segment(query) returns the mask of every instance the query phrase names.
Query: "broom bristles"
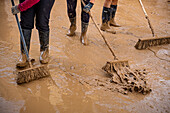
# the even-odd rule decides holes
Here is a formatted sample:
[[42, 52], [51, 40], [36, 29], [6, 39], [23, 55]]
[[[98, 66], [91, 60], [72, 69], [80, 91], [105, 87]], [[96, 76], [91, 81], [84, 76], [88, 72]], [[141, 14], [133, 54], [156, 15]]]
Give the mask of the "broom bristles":
[[129, 67], [130, 68], [128, 61], [118, 61], [110, 62], [108, 61], [105, 66], [102, 67], [103, 70], [111, 74], [115, 69], [112, 67], [120, 67], [118, 68], [125, 67]]
[[127, 92], [132, 92], [134, 91], [139, 93], [146, 94], [150, 92], [151, 92], [151, 90], [147, 84], [146, 81], [144, 74], [145, 76], [145, 72], [143, 72], [139, 70], [135, 70], [135, 71], [130, 69], [130, 68], [127, 61], [120, 61], [118, 62], [107, 62], [105, 66], [102, 69], [108, 73], [110, 76], [111, 74], [111, 78], [110, 82], [113, 83], [117, 84], [122, 87], [121, 88], [117, 88], [118, 92], [125, 94], [129, 93]]
[[146, 39], [139, 39], [135, 46], [135, 48], [141, 50], [141, 49], [145, 49], [149, 47], [154, 46], [166, 44], [170, 44], [170, 37], [160, 37], [162, 38], [158, 38]]
[[27, 69], [22, 71], [17, 72], [17, 84], [27, 83], [31, 81], [39, 79], [45, 77], [50, 76], [50, 74], [48, 70], [47, 66], [39, 66], [41, 67], [36, 67]]

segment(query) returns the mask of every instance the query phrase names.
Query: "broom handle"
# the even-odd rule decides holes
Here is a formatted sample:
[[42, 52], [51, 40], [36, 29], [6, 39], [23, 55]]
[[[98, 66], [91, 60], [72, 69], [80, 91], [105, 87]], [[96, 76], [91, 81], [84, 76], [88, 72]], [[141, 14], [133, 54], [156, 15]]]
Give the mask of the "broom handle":
[[[95, 25], [95, 26], [99, 32], [103, 39], [105, 43], [111, 52], [114, 57], [114, 60], [118, 60], [118, 59], [111, 48], [105, 37], [102, 33], [100, 29], [97, 25], [92, 16], [90, 12], [89, 11], [89, 16], [90, 16], [92, 20]], [[83, 3], [84, 7], [85, 5], [85, 4], [83, 0], [80, 1]]]
[[152, 34], [154, 38], [155, 34], [152, 26], [148, 16], [145, 9], [143, 4], [141, 0], [139, 0], [139, 2], [142, 8], [145, 15], [145, 17], [147, 20], [152, 33]]
[[[25, 53], [26, 51], [27, 61], [31, 62], [30, 61], [29, 57], [28, 52], [25, 41], [22, 30], [20, 24], [17, 14], [15, 14], [15, 16], [18, 26], [21, 37], [23, 46], [24, 48]], [[12, 6], [15, 6], [14, 2], [15, 1], [11, 0]]]

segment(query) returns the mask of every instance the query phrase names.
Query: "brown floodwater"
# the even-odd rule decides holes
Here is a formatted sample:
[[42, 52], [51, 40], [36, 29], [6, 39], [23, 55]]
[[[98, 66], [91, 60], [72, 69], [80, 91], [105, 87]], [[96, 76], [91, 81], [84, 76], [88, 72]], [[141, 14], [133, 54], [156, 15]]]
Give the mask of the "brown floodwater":
[[[111, 34], [103, 32], [118, 58], [122, 60], [128, 60], [131, 68], [134, 69], [146, 69], [147, 73], [147, 81], [153, 91], [146, 95], [135, 93], [129, 93], [128, 95], [124, 95], [114, 90], [115, 84], [109, 82], [110, 78], [101, 68], [105, 65], [107, 61], [113, 61], [113, 56], [109, 51], [102, 38], [95, 27], [92, 21], [90, 21], [88, 32], [89, 46], [83, 46], [79, 40], [81, 28], [81, 14], [80, 1], [78, 0], [77, 13], [77, 28], [76, 35], [72, 37], [65, 36], [69, 27], [69, 20], [67, 16], [66, 4], [66, 0], [56, 0], [51, 14], [50, 25], [50, 61], [48, 65], [51, 75], [50, 77], [45, 78], [21, 85], [16, 84], [16, 76], [13, 72], [17, 71], [15, 65], [20, 55], [19, 36], [20, 36], [15, 18], [11, 13], [11, 5], [10, 0], [1, 0], [0, 5], [0, 113], [69, 113], [143, 113], [170, 113], [170, 45], [163, 45], [149, 48], [153, 51], [147, 50], [137, 50], [133, 47], [139, 38], [149, 37], [152, 38], [151, 32], [149, 28], [143, 12], [138, 1], [126, 0], [120, 0], [116, 16], [116, 21], [123, 27], [115, 28], [118, 34]], [[170, 18], [169, 9], [170, 3], [166, 0], [142, 0], [155, 31], [158, 37], [170, 36]], [[30, 56], [36, 59], [35, 65], [40, 65], [39, 60], [39, 41], [37, 29], [34, 29], [32, 34]], [[92, 10], [92, 14], [98, 25], [101, 25], [101, 15], [104, 0], [96, 0], [95, 4]], [[17, 5], [18, 0], [15, 0]]]

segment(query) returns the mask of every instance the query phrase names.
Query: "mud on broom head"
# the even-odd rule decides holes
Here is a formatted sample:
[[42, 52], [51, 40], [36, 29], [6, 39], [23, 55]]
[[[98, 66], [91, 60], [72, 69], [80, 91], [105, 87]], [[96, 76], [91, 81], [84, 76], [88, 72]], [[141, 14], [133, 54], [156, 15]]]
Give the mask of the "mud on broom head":
[[[125, 61], [121, 60], [123, 61], [115, 61], [111, 62], [107, 61], [106, 65], [102, 67], [103, 70], [109, 73], [111, 70], [111, 72], [115, 69], [113, 67], [121, 68], [122, 67], [129, 67], [130, 68], [128, 61], [124, 60]], [[113, 68], [113, 69], [112, 70], [112, 68]]]
[[27, 83], [31, 81], [39, 79], [45, 77], [50, 76], [49, 70], [48, 70], [47, 66], [39, 66], [41, 67], [37, 67], [31, 68], [17, 72], [17, 84]]
[[159, 37], [161, 38], [157, 38], [149, 39], [150, 38], [143, 39], [139, 39], [135, 46], [135, 48], [140, 50], [145, 49], [149, 47], [161, 45], [166, 44], [170, 44], [170, 37]]
[[113, 83], [118, 84], [118, 88], [116, 88], [118, 92], [122, 93], [123, 94], [128, 94], [128, 92], [136, 92], [144, 94], [147, 94], [151, 92], [152, 91], [148, 85], [146, 81], [145, 76], [146, 75], [145, 68], [143, 71], [139, 70], [131, 70], [128, 64], [128, 62], [107, 62], [105, 66], [102, 69], [108, 73], [110, 76], [111, 74], [111, 78], [110, 82]]

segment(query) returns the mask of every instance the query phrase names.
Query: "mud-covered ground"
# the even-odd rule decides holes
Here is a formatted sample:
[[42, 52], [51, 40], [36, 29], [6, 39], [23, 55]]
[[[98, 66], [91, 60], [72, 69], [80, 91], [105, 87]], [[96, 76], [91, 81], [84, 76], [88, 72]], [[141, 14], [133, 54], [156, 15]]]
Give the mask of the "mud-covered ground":
[[[80, 1], [78, 0], [77, 15], [77, 27], [76, 36], [72, 37], [69, 37], [65, 35], [69, 26], [69, 22], [66, 11], [66, 0], [56, 0], [51, 14], [50, 25], [51, 29], [50, 34], [50, 61], [48, 65], [51, 75], [51, 77], [38, 80], [27, 84], [19, 85], [16, 84], [16, 75], [12, 73], [17, 70], [15, 65], [20, 54], [19, 45], [19, 33], [15, 19], [10, 10], [11, 6], [10, 0], [1, 0], [0, 5], [0, 113], [19, 113], [17, 112], [26, 113], [133, 113], [170, 113], [170, 45], [165, 45], [149, 48], [152, 50], [137, 50], [133, 47], [139, 38], [152, 37], [150, 30], [139, 3], [138, 0], [120, 0], [116, 16], [116, 21], [123, 27], [115, 28], [118, 34], [109, 34], [104, 32], [104, 34], [120, 60], [128, 60], [132, 69], [146, 69], [147, 73], [147, 83], [151, 86], [152, 92], [146, 95], [135, 93], [129, 93], [128, 95], [124, 95], [114, 90], [115, 84], [109, 82], [110, 78], [101, 68], [105, 65], [107, 61], [113, 61], [113, 57], [91, 20], [87, 35], [90, 42], [90, 46], [83, 46], [79, 40], [81, 25], [80, 15], [81, 15]], [[144, 4], [154, 28], [157, 37], [170, 36], [170, 22], [169, 11], [170, 3], [166, 0], [143, 0], [143, 4]], [[36, 59], [36, 65], [40, 65], [39, 60], [39, 42], [37, 30], [35, 28], [32, 34], [31, 49], [30, 53], [31, 57]], [[98, 25], [101, 25], [101, 18], [102, 6], [105, 0], [96, 0], [95, 4], [92, 10], [92, 14]], [[18, 4], [18, 0], [14, 1]]]

